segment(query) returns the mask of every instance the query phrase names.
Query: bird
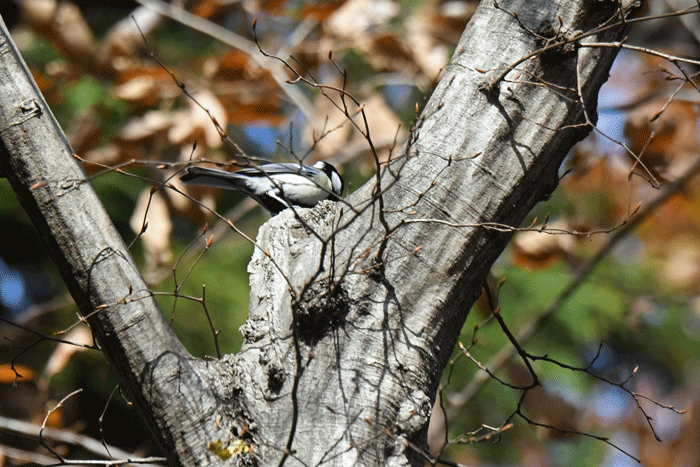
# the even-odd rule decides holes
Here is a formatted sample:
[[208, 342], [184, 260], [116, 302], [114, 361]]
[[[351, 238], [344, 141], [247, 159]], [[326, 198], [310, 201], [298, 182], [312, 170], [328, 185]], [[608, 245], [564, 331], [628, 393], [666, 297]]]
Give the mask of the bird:
[[344, 192], [344, 181], [335, 167], [324, 161], [318, 161], [312, 166], [293, 163], [269, 163], [232, 172], [200, 166], [188, 166], [179, 178], [186, 185], [197, 185], [236, 190], [245, 194], [256, 201], [274, 216], [291, 206], [302, 207], [313, 207], [319, 202], [326, 199], [338, 201]]

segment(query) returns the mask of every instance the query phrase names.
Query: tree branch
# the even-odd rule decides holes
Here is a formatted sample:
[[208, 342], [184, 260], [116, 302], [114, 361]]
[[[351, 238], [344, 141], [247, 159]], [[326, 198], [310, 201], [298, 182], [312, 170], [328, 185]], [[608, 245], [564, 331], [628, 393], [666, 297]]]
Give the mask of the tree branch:
[[202, 370], [204, 362], [193, 359], [178, 341], [140, 275], [134, 262], [103, 208], [93, 189], [13, 43], [4, 22], [0, 22], [0, 169], [10, 182], [24, 208], [44, 240], [74, 299], [123, 385], [149, 425], [171, 465], [215, 465], [219, 457], [203, 449], [214, 437], [223, 436], [212, 417], [217, 404]]

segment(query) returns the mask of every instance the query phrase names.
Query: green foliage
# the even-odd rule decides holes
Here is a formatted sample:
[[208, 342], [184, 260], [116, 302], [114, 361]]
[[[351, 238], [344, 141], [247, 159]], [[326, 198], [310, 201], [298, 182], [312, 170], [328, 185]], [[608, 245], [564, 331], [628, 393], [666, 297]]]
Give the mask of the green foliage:
[[[113, 172], [109, 172], [92, 179], [92, 183], [106, 210], [123, 239], [128, 244], [133, 241], [135, 234], [129, 225], [131, 216], [138, 196], [145, 187], [144, 181], [136, 177], [131, 177]], [[143, 174], [143, 170], [139, 171]]]
[[106, 93], [106, 89], [95, 77], [88, 75], [84, 75], [70, 85], [65, 94], [65, 106], [63, 110], [69, 114], [74, 115], [83, 109], [89, 108], [99, 104], [105, 101]]
[[[246, 321], [249, 302], [249, 291], [247, 266], [253, 251], [252, 245], [242, 239], [231, 236], [214, 244], [197, 263], [182, 264], [177, 271], [178, 285], [193, 266], [190, 274], [180, 289], [179, 294], [191, 297], [202, 297], [202, 285], [206, 285], [206, 304], [216, 330], [220, 331], [219, 338], [222, 353], [233, 353], [241, 347], [242, 339], [238, 328]], [[158, 295], [158, 300], [167, 318], [172, 319], [174, 329], [186, 347], [195, 356], [216, 356], [213, 333], [209, 325], [203, 306], [198, 302], [182, 298], [175, 299], [171, 296]], [[175, 286], [172, 279], [156, 288], [163, 292], [173, 292]], [[193, 248], [198, 251], [202, 249], [201, 243]], [[176, 254], [182, 254], [182, 247], [176, 249]]]
[[204, 57], [213, 55], [217, 52], [219, 43], [214, 38], [193, 30], [175, 22], [165, 22], [163, 26], [152, 32], [152, 39], [149, 39], [149, 45], [155, 48], [158, 58], [165, 63], [182, 63], [201, 60]]

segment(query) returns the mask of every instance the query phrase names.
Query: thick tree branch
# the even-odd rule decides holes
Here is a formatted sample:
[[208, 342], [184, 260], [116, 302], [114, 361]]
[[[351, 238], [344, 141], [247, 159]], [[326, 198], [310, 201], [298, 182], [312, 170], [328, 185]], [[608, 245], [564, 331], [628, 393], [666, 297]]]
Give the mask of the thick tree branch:
[[[257, 438], [264, 458], [288, 465], [354, 465], [422, 465], [424, 460], [411, 446], [422, 447], [438, 381], [473, 302], [477, 299], [489, 269], [512, 235], [475, 227], [457, 228], [447, 225], [489, 222], [517, 226], [536, 203], [548, 197], [558, 184], [558, 168], [570, 148], [590, 131], [596, 117], [597, 96], [616, 54], [616, 49], [579, 47], [577, 41], [609, 42], [623, 39], [627, 26], [624, 20], [635, 9], [631, 2], [551, 1], [484, 1], [470, 22], [441, 81], [421, 115], [406, 146], [381, 172], [382, 202], [375, 196], [375, 180], [348, 197], [356, 212], [346, 211], [339, 220], [328, 205], [301, 215], [301, 223], [290, 211], [272, 219], [261, 229], [258, 241], [266, 255], [257, 250], [251, 263], [251, 314], [243, 330], [246, 341], [232, 371], [243, 376], [238, 385], [246, 413], [258, 424]], [[285, 272], [284, 276], [269, 264], [268, 253]], [[325, 244], [309, 233], [309, 227], [329, 241]], [[434, 219], [438, 222], [406, 222], [415, 219]], [[295, 287], [290, 297], [287, 279]]]
[[202, 370], [205, 363], [192, 358], [179, 342], [160, 311], [123, 242], [114, 228], [81, 167], [13, 43], [4, 23], [0, 18], [0, 169], [10, 182], [24, 208], [45, 241], [73, 297], [124, 387], [149, 424], [164, 453], [173, 465], [202, 465], [219, 459], [206, 449], [207, 444], [219, 435], [213, 414], [217, 406]]

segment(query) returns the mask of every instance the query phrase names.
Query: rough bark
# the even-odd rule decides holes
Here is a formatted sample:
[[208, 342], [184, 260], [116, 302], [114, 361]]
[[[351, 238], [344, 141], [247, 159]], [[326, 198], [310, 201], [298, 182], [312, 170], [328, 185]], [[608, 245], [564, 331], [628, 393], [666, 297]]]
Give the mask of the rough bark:
[[86, 318], [103, 352], [111, 363], [123, 387], [142, 413], [172, 465], [215, 465], [220, 459], [206, 449], [208, 442], [221, 436], [212, 415], [220, 404], [209, 389], [206, 362], [192, 358], [178, 340], [153, 299], [130, 254], [106, 213], [68, 143], [10, 38], [4, 22], [0, 19], [0, 169], [10, 182], [24, 208], [45, 241], [82, 315]]
[[[437, 384], [470, 308], [479, 295], [489, 269], [504, 248], [511, 234], [458, 225], [492, 222], [517, 226], [537, 202], [548, 197], [558, 184], [558, 168], [571, 147], [589, 132], [583, 109], [595, 124], [597, 95], [617, 52], [613, 49], [591, 49], [570, 44], [550, 50], [520, 64], [492, 88], [495, 78], [518, 60], [548, 44], [530, 32], [560, 40], [617, 20], [618, 2], [514, 0], [482, 3], [465, 31], [449, 66], [417, 123], [409, 142], [381, 173], [383, 218], [374, 180], [347, 199], [360, 215], [341, 205], [321, 207], [296, 219], [290, 211], [274, 218], [261, 229], [257, 242], [261, 247], [251, 260], [251, 308], [249, 321], [242, 329], [247, 340], [232, 366], [244, 416], [256, 422], [255, 436], [267, 465], [353, 465], [422, 465], [425, 459], [415, 452], [423, 447]], [[585, 38], [581, 41], [616, 41], [624, 37], [625, 24]]]
[[[590, 0], [503, 0], [497, 10], [490, 0], [482, 4], [468, 26], [452, 60], [404, 148], [381, 173], [381, 197], [375, 197], [376, 181], [372, 181], [348, 198], [349, 205], [326, 203], [312, 210], [286, 211], [260, 228], [257, 250], [251, 262], [251, 316], [242, 329], [246, 341], [240, 353], [212, 363], [192, 358], [178, 342], [151, 297], [123, 243], [112, 226], [3, 27], [0, 36], [0, 166], [47, 243], [77, 303], [123, 383], [152, 428], [173, 465], [224, 465], [206, 446], [219, 438], [226, 444], [241, 435], [255, 450], [255, 456], [241, 456], [226, 463], [248, 461], [268, 465], [423, 465], [421, 454], [436, 387], [472, 303], [478, 296], [488, 270], [510, 237], [487, 229], [450, 226], [488, 221], [517, 226], [532, 207], [557, 187], [557, 169], [570, 148], [591, 129], [583, 124], [583, 104], [593, 119], [598, 90], [607, 77], [616, 50], [561, 47], [524, 62], [489, 89], [495, 77], [518, 60], [547, 44], [521, 26], [548, 38], [563, 30], [569, 37], [615, 19], [617, 2]], [[581, 41], [609, 41], [622, 39], [626, 25], [617, 25]], [[505, 11], [518, 13], [519, 22]]]

